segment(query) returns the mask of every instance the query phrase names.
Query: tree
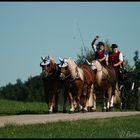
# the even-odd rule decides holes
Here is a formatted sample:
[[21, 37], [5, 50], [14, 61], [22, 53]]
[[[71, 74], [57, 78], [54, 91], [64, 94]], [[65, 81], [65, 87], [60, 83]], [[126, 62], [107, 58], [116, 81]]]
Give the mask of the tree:
[[139, 53], [137, 49], [135, 52], [135, 56], [133, 58], [135, 65], [134, 71], [140, 72], [140, 64]]
[[81, 48], [81, 54], [78, 54], [77, 57], [77, 61], [76, 59], [77, 64], [84, 64], [86, 59], [90, 60], [89, 61], [93, 60], [95, 56], [92, 50], [90, 49], [88, 49], [84, 47], [85, 48]]

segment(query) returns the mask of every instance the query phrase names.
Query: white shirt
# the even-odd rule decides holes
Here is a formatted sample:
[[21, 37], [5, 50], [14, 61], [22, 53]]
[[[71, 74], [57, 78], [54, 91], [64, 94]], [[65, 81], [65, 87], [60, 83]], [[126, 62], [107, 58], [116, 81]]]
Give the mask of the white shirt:
[[[119, 60], [122, 61], [123, 61], [123, 53], [121, 51], [119, 55]], [[118, 50], [115, 51], [118, 52]]]

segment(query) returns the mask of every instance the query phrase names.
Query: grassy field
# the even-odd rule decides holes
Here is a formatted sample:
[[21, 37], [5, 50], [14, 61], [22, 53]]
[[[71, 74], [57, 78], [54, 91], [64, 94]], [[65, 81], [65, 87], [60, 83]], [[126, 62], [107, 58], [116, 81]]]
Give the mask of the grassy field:
[[21, 102], [9, 100], [0, 99], [0, 115], [7, 115], [22, 114], [34, 114], [47, 113], [48, 109], [47, 104], [42, 102]]
[[137, 116], [117, 117], [112, 118], [96, 119], [83, 120], [71, 121], [62, 121], [51, 123], [41, 124], [27, 125], [17, 126], [19, 125], [9, 124], [0, 128], [0, 138], [140, 138], [140, 115], [135, 115]]
[[[8, 115], [23, 114], [45, 114], [43, 113], [47, 114], [48, 112], [48, 108], [46, 103], [44, 102], [21, 102], [10, 100], [8, 100], [0, 99], [0, 115]], [[101, 113], [101, 105], [98, 105], [97, 103], [97, 107], [96, 111], [100, 111]], [[61, 113], [62, 111], [62, 106], [58, 106], [60, 107], [58, 108]], [[114, 111], [120, 111], [119, 108], [114, 108]], [[67, 111], [69, 108], [69, 106], [67, 106]]]

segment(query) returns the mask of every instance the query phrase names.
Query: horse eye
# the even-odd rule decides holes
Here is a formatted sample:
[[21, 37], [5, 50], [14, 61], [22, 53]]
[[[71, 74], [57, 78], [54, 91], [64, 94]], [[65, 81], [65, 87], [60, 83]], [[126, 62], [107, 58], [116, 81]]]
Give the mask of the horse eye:
[[50, 67], [50, 64], [47, 64], [49, 65], [45, 65], [48, 67]]
[[65, 70], [69, 69], [67, 68], [69, 67], [65, 67]]

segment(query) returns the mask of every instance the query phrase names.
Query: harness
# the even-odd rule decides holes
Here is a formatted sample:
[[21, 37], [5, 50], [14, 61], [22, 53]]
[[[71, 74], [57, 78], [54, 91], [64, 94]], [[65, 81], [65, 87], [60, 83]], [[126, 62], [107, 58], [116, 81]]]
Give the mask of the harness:
[[115, 74], [115, 71], [112, 71], [110, 67], [101, 65], [103, 67], [99, 70], [96, 71], [98, 72], [102, 71], [103, 74], [102, 79], [103, 80], [107, 80], [112, 83], [113, 83], [113, 80], [111, 80], [111, 75], [110, 77], [108, 73], [107, 75], [103, 70], [103, 68], [110, 72], [111, 74]]
[[[79, 75], [78, 75], [78, 66], [76, 66], [76, 71], [75, 71], [75, 75], [74, 78], [72, 76], [71, 73], [65, 77], [65, 80], [68, 79], [70, 77], [71, 79], [70, 79], [71, 82], [75, 80], [80, 79]], [[70, 76], [71, 76], [71, 77]]]
[[58, 67], [55, 67], [54, 71], [51, 73], [49, 73], [49, 75], [45, 77], [44, 78], [48, 80], [52, 80], [58, 78], [60, 79], [59, 76], [60, 73], [59, 72]]

